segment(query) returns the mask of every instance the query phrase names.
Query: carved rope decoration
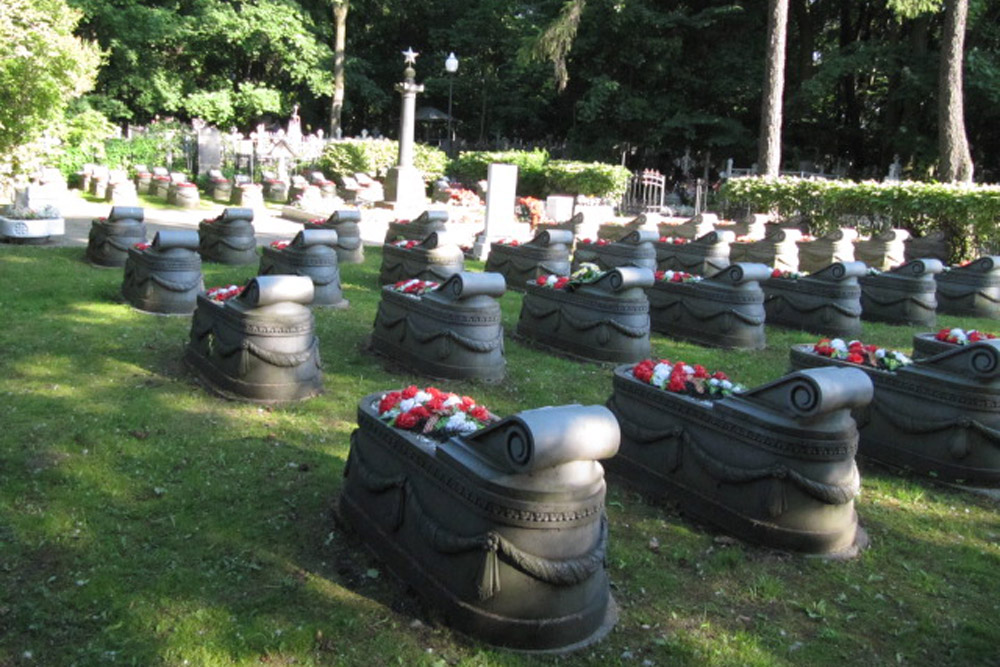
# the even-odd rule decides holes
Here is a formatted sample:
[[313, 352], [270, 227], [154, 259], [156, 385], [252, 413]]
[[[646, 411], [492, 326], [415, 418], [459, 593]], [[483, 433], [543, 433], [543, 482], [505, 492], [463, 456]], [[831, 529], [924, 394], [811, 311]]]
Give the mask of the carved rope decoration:
[[1000, 430], [986, 425], [979, 421], [963, 416], [959, 416], [943, 419], [923, 419], [909, 416], [894, 408], [885, 399], [881, 399], [877, 395], [870, 405], [880, 413], [891, 426], [907, 433], [922, 435], [956, 428], [960, 429], [960, 433], [955, 434], [949, 444], [949, 450], [954, 459], [963, 459], [970, 453], [971, 449], [964, 434], [970, 431], [980, 434], [986, 443], [995, 446], [1000, 446]]
[[659, 306], [650, 305], [651, 309], [661, 311], [669, 309], [679, 305], [685, 310], [695, 319], [703, 322], [723, 316], [730, 315], [744, 323], [754, 326], [759, 326], [765, 323], [765, 317], [756, 317], [742, 312], [733, 308], [718, 310], [711, 312], [706, 308], [700, 310], [693, 304], [688, 302], [691, 300], [682, 298], [670, 304]]
[[208, 240], [207, 247], [213, 249], [219, 245], [224, 245], [234, 250], [245, 251], [256, 247], [256, 239], [251, 237], [246, 241], [241, 242], [231, 237], [224, 237], [216, 236]]
[[[811, 479], [782, 463], [758, 468], [742, 468], [723, 463], [715, 459], [702, 448], [686, 429], [680, 426], [656, 431], [633, 424], [630, 420], [622, 418], [616, 401], [612, 408], [619, 417], [619, 424], [624, 435], [642, 444], [649, 444], [668, 439], [676, 439], [680, 450], [686, 444], [700, 465], [713, 477], [723, 482], [732, 483], [746, 483], [768, 478], [779, 479], [787, 479], [808, 495], [826, 504], [835, 505], [846, 504], [856, 497], [861, 487], [860, 477], [856, 464], [852, 464], [852, 470], [849, 478], [836, 484], [828, 484]], [[676, 456], [679, 462], [680, 454]]]
[[377, 314], [378, 321], [388, 330], [394, 328], [402, 322], [405, 326], [404, 331], [410, 333], [419, 343], [424, 344], [442, 337], [454, 341], [469, 350], [475, 352], [484, 353], [492, 351], [503, 345], [503, 336], [502, 329], [498, 336], [491, 340], [479, 340], [464, 336], [451, 329], [443, 329], [439, 331], [432, 331], [422, 330], [413, 323], [408, 313], [394, 319], [389, 318], [380, 308]]
[[961, 291], [957, 289], [953, 289], [948, 284], [938, 282], [938, 290], [947, 297], [953, 299], [971, 297], [975, 298], [979, 297], [992, 303], [996, 303], [1000, 302], [1000, 298], [994, 297], [986, 291], [980, 290], [975, 290]]
[[303, 364], [313, 356], [318, 345], [318, 338], [314, 336], [307, 349], [299, 352], [286, 353], [270, 351], [255, 344], [247, 338], [243, 338], [237, 343], [233, 345], [228, 345], [223, 342], [220, 337], [216, 336], [217, 345], [216, 350], [221, 357], [227, 358], [241, 352], [246, 352], [251, 354], [271, 365], [284, 368], [291, 368]]
[[648, 327], [631, 327], [610, 318], [590, 321], [586, 321], [572, 317], [560, 306], [554, 306], [547, 310], [542, 307], [532, 305], [526, 298], [523, 303], [523, 308], [533, 317], [537, 319], [544, 319], [552, 315], [556, 314], [571, 327], [579, 331], [588, 331], [602, 325], [606, 325], [630, 338], [642, 338], [648, 335]]
[[881, 299], [869, 293], [864, 293], [863, 296], [876, 304], [882, 306], [894, 306], [901, 303], [909, 301], [914, 303], [928, 310], [936, 310], [937, 303], [935, 298], [921, 298], [917, 296], [907, 296], [896, 298], [889, 298]]
[[781, 300], [787, 303], [797, 311], [805, 313], [811, 313], [829, 307], [847, 316], [858, 317], [861, 313], [860, 307], [856, 308], [850, 308], [842, 305], [834, 301], [825, 301], [812, 307], [807, 307], [797, 304], [796, 300], [785, 294], [773, 294], [767, 297], [765, 301], [774, 300]]
[[417, 516], [418, 528], [422, 537], [439, 553], [454, 554], [477, 550], [484, 551], [484, 559], [478, 575], [477, 593], [480, 600], [487, 600], [500, 592], [501, 585], [497, 558], [501, 556], [511, 565], [537, 580], [556, 586], [573, 586], [586, 580], [604, 566], [608, 536], [607, 517], [601, 513], [600, 534], [596, 543], [586, 554], [573, 558], [556, 560], [535, 555], [521, 549], [496, 531], [491, 530], [478, 535], [464, 536], [452, 531], [435, 521], [422, 506], [414, 486], [403, 476], [383, 476], [371, 471], [356, 447], [356, 439], [352, 433], [351, 460], [356, 464], [350, 468], [358, 471], [358, 479], [365, 491], [378, 494], [398, 490], [398, 500], [392, 528], [395, 532], [402, 524], [406, 500]]
[[[120, 251], [126, 251], [136, 242], [135, 239], [140, 237], [135, 236], [123, 237], [117, 237], [109, 235], [106, 235], [97, 242], [99, 243], [106, 243], [110, 245], [114, 248]], [[128, 239], [125, 241], [120, 241], [119, 238], [123, 238]]]

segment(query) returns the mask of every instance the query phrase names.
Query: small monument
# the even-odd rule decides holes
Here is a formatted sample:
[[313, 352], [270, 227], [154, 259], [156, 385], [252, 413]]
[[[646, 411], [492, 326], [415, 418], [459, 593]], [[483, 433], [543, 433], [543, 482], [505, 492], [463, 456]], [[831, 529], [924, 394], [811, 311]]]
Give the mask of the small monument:
[[527, 230], [523, 230], [524, 226], [516, 222], [515, 209], [517, 178], [518, 174], [516, 165], [493, 163], [488, 166], [488, 184], [486, 196], [486, 211], [484, 231], [476, 238], [472, 254], [477, 259], [485, 259], [489, 252], [492, 243], [504, 238], [527, 236]]
[[416, 95], [424, 90], [424, 86], [415, 82], [416, 73], [413, 67], [418, 54], [410, 48], [403, 52], [405, 60], [404, 81], [395, 85], [395, 90], [402, 95], [402, 104], [400, 122], [398, 164], [389, 170], [385, 183], [385, 203], [398, 211], [423, 209], [425, 201], [425, 187], [421, 172], [413, 165], [415, 113]]

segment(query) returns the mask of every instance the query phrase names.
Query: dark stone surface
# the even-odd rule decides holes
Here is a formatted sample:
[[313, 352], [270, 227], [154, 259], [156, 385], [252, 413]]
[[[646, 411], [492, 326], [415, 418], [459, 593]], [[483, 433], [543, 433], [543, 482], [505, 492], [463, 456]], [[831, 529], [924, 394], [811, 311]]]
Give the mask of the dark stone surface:
[[405, 294], [383, 287], [372, 338], [372, 349], [419, 374], [435, 378], [498, 380], [503, 378], [505, 370], [503, 331], [500, 306], [497, 299], [505, 293], [505, 280], [499, 273], [462, 273], [453, 275], [436, 290], [424, 295]]
[[518, 335], [527, 340], [584, 359], [606, 362], [639, 361], [650, 354], [649, 303], [643, 289], [653, 284], [653, 272], [646, 268], [623, 267], [608, 272], [598, 281], [569, 290], [559, 290], [527, 283], [517, 328]]
[[287, 247], [281, 249], [270, 246], [263, 247], [258, 273], [262, 275], [281, 274], [308, 276], [314, 284], [314, 295], [311, 306], [329, 306], [340, 309], [347, 308], [350, 303], [343, 297], [336, 248], [338, 234], [334, 231], [323, 229], [308, 229], [298, 233]]
[[464, 269], [464, 254], [458, 245], [449, 241], [444, 235], [433, 232], [417, 245], [409, 249], [388, 244], [383, 245], [383, 254], [379, 278], [379, 285], [391, 284], [403, 280], [416, 278], [441, 282]]
[[808, 331], [830, 337], [857, 337], [862, 331], [859, 277], [865, 274], [866, 268], [862, 262], [834, 263], [820, 271], [795, 279], [773, 278], [760, 282], [765, 294], [766, 324]]
[[937, 286], [936, 295], [939, 312], [954, 315], [963, 315], [995, 319], [1000, 318], [1000, 256], [985, 256], [962, 266], [954, 266], [936, 276]]
[[622, 438], [620, 453], [606, 464], [614, 478], [661, 498], [679, 503], [681, 511], [715, 525], [741, 539], [771, 547], [818, 554], [849, 553], [866, 543], [854, 509], [854, 499], [862, 486], [855, 460], [859, 436], [849, 411], [867, 404], [872, 396], [872, 384], [861, 370], [831, 368], [797, 372], [739, 395], [705, 402], [635, 380], [630, 365], [616, 368], [609, 405], [620, 423]]
[[378, 418], [379, 392], [362, 398], [338, 507], [339, 515], [393, 572], [429, 603], [441, 610], [452, 627], [488, 644], [529, 651], [566, 652], [600, 640], [614, 624], [615, 610], [604, 565], [607, 547], [607, 520], [604, 509], [605, 486], [602, 467], [595, 460], [614, 456], [620, 438], [614, 416], [602, 406], [567, 406], [524, 411], [465, 437], [453, 437], [442, 442], [388, 426]]
[[306, 305], [313, 299], [313, 282], [306, 276], [259, 276], [249, 281], [242, 294], [223, 302], [216, 302], [199, 293], [184, 360], [211, 390], [228, 398], [264, 403], [279, 403], [305, 399], [322, 392], [319, 350], [312, 313]]
[[198, 294], [204, 291], [201, 269], [201, 258], [198, 252], [198, 234], [192, 230], [163, 230], [155, 235], [150, 247], [144, 250], [133, 247], [129, 247], [121, 291], [126, 301], [139, 310], [160, 314], [191, 314], [195, 309]]
[[877, 275], [860, 276], [862, 320], [933, 327], [937, 321], [936, 277], [944, 268], [940, 261], [933, 259], [918, 259], [901, 265]]
[[492, 243], [485, 267], [486, 271], [499, 273], [504, 276], [509, 289], [524, 291], [526, 283], [533, 281], [541, 275], [569, 275], [571, 269], [570, 251], [573, 241], [572, 232], [565, 230], [547, 230], [539, 233], [528, 242], [515, 246], [496, 243]]
[[255, 231], [252, 223], [254, 214], [251, 208], [226, 208], [217, 218], [199, 223], [200, 251], [203, 260], [236, 265], [252, 263], [257, 261]]
[[655, 271], [657, 267], [656, 250], [652, 243], [659, 238], [656, 232], [645, 230], [636, 230], [628, 233], [618, 240], [604, 245], [597, 243], [586, 244], [578, 242], [573, 256], [572, 269], [576, 270], [584, 263], [594, 263], [602, 270], [609, 270], [620, 267], [639, 267]]
[[785, 271], [798, 271], [799, 262], [797, 241], [801, 240], [801, 232], [795, 229], [781, 228], [769, 224], [767, 233], [763, 240], [750, 242], [733, 242], [730, 247], [730, 262], [735, 263], [739, 262], [750, 263], [761, 263]]
[[713, 275], [730, 265], [730, 246], [736, 240], [732, 231], [712, 231], [692, 241], [680, 244], [657, 241], [653, 243], [656, 254], [656, 268], [663, 270], [677, 270], [700, 275]]
[[831, 264], [839, 262], [846, 263], [854, 261], [854, 242], [858, 237], [856, 230], [849, 228], [840, 228], [832, 231], [820, 237], [810, 240], [801, 240], [797, 242], [798, 252], [798, 270], [807, 273], [818, 271]]
[[860, 454], [895, 467], [910, 469], [918, 473], [949, 481], [994, 486], [1000, 485], [1000, 367], [1000, 341], [986, 341], [963, 346], [952, 346], [951, 350], [913, 363], [892, 372], [858, 366], [811, 353], [812, 345], [794, 345], [789, 353], [792, 368], [811, 368], [829, 366], [859, 368], [869, 376], [874, 386], [874, 398], [867, 408], [856, 410], [854, 415], [860, 429]]
[[106, 267], [123, 267], [128, 257], [128, 251], [134, 244], [146, 241], [146, 228], [144, 222], [144, 208], [138, 207], [113, 206], [106, 219], [93, 220], [88, 239], [86, 257], [93, 264]]
[[339, 264], [349, 264], [364, 263], [364, 249], [360, 231], [361, 213], [358, 209], [345, 209], [336, 211], [326, 220], [318, 224], [309, 223], [308, 228], [331, 229], [337, 232], [336, 252]]
[[387, 231], [384, 242], [388, 244], [397, 240], [421, 240], [436, 232], [444, 233], [449, 218], [447, 210], [427, 210], [415, 219], [407, 222], [398, 221], [390, 222]]
[[771, 269], [765, 265], [740, 263], [729, 266], [712, 276], [696, 282], [678, 283], [658, 281], [646, 291], [650, 306], [651, 327], [654, 331], [702, 345], [727, 348], [762, 349], [766, 347], [764, 293], [758, 282], [770, 277]]

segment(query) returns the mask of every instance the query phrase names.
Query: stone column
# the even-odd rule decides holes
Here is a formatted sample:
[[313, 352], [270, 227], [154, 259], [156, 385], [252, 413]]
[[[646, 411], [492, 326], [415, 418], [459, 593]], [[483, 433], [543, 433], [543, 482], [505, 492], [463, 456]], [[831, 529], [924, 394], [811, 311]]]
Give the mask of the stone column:
[[424, 86], [415, 82], [415, 71], [412, 66], [418, 54], [409, 49], [404, 54], [407, 66], [404, 71], [404, 81], [395, 85], [395, 89], [402, 97], [399, 138], [399, 147], [397, 165], [389, 170], [385, 184], [385, 203], [402, 213], [418, 212], [426, 204], [425, 187], [422, 175], [413, 164], [416, 96], [424, 90]]

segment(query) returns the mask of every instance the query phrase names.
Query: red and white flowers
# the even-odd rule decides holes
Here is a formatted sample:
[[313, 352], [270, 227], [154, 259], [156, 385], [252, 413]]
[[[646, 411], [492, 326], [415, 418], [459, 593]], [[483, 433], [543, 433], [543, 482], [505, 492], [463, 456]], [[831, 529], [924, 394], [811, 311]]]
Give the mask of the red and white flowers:
[[396, 391], [385, 394], [380, 398], [377, 409], [379, 418], [393, 427], [433, 435], [462, 435], [471, 433], [499, 419], [483, 406], [478, 405], [472, 398], [442, 391], [434, 387], [428, 387], [424, 389], [411, 385], [401, 391]]
[[859, 340], [854, 340], [847, 342], [839, 338], [830, 339], [824, 338], [813, 346], [813, 352], [821, 356], [845, 361], [882, 370], [893, 371], [901, 367], [912, 363], [911, 359], [901, 351], [890, 350], [873, 345], [866, 344]]
[[280, 250], [288, 247], [291, 241], [285, 240], [278, 240], [270, 242], [270, 247]]
[[805, 274], [799, 272], [774, 268], [771, 273], [771, 278], [776, 278], [796, 280], [804, 276]]
[[410, 279], [397, 282], [389, 287], [390, 290], [407, 294], [419, 296], [435, 290], [440, 287], [440, 283], [432, 281], [427, 281], [416, 279]]
[[401, 248], [406, 249], [411, 249], [416, 246], [420, 243], [420, 241], [414, 240], [401, 239], [392, 242], [391, 245]]
[[654, 279], [659, 282], [670, 282], [679, 283], [696, 282], [701, 281], [704, 277], [681, 271], [667, 270], [658, 270], [654, 272]]
[[639, 381], [673, 393], [678, 393], [701, 399], [716, 399], [745, 391], [745, 387], [731, 381], [725, 373], [720, 371], [710, 372], [702, 365], [689, 365], [682, 361], [672, 362], [667, 359], [654, 360], [649, 358], [635, 365], [632, 370], [633, 376]]
[[241, 294], [244, 290], [244, 286], [230, 285], [226, 286], [209, 288], [206, 293], [206, 297], [214, 301], [221, 302], [228, 300]]
[[609, 245], [610, 241], [606, 239], [595, 239], [585, 238], [580, 240], [579, 244], [591, 245], [604, 246]]
[[960, 328], [956, 328], [950, 329], [946, 328], [938, 331], [935, 335], [936, 340], [957, 345], [965, 345], [985, 340], [995, 339], [997, 336], [991, 333], [983, 332], [974, 329], [966, 331]]
[[605, 272], [601, 271], [597, 265], [592, 263], [583, 263], [571, 276], [541, 275], [536, 278], [535, 284], [541, 287], [546, 287], [554, 289], [566, 289], [570, 287], [594, 282], [602, 277]]
[[140, 251], [144, 251], [150, 248], [151, 244], [148, 242], [138, 242], [133, 245], [134, 248]]
[[669, 244], [676, 245], [682, 245], [687, 243], [690, 241], [687, 239], [682, 237], [660, 236], [658, 240], [659, 243]]

